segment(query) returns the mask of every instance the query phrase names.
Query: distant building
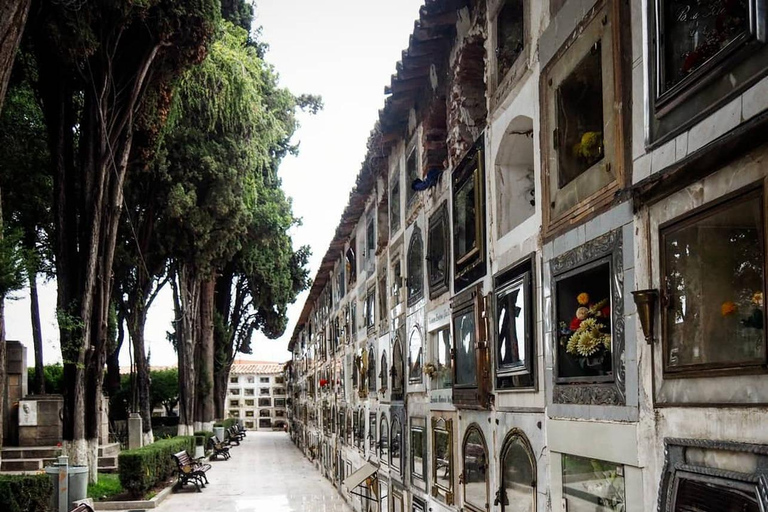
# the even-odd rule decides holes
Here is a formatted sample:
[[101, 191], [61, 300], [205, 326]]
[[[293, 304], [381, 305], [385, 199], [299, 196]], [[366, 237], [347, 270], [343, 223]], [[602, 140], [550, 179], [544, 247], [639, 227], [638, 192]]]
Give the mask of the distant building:
[[264, 430], [283, 429], [287, 426], [286, 411], [286, 403], [287, 397], [282, 363], [236, 360], [233, 365], [230, 372], [226, 405], [228, 416], [242, 419], [245, 428], [251, 430]]

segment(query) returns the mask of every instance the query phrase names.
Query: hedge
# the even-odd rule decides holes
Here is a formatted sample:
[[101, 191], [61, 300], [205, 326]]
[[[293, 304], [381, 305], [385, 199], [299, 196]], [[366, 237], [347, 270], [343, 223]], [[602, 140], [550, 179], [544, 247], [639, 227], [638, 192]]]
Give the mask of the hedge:
[[176, 467], [171, 455], [184, 450], [194, 454], [194, 436], [178, 436], [169, 439], [159, 440], [154, 443], [138, 449], [121, 451], [118, 457], [118, 464], [120, 481], [123, 488], [136, 498], [142, 496], [153, 487], [171, 477]]
[[198, 431], [193, 433], [196, 438], [199, 437], [204, 437], [202, 446], [204, 447], [204, 451], [208, 452], [209, 442], [210, 438], [215, 434], [211, 431]]
[[47, 512], [52, 501], [54, 489], [49, 475], [0, 475], [0, 510], [4, 512]]

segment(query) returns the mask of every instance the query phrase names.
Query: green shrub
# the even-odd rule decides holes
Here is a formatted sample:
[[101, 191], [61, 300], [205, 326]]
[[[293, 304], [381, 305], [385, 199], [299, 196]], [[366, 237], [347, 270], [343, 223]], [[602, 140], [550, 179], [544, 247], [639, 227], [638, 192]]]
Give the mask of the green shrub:
[[201, 437], [203, 438], [203, 442], [202, 446], [204, 447], [205, 451], [208, 451], [209, 443], [210, 438], [214, 435], [213, 432], [209, 431], [198, 431], [193, 433], [196, 438]]
[[48, 512], [54, 489], [50, 477], [46, 475], [0, 475], [0, 509], [4, 512]]
[[159, 426], [153, 428], [154, 441], [165, 439], [172, 438], [176, 436], [178, 431], [178, 426]]
[[230, 428], [238, 423], [238, 419], [236, 418], [228, 418], [224, 420], [223, 420], [222, 424], [225, 429], [225, 430]]
[[171, 455], [184, 450], [193, 455], [194, 449], [194, 436], [179, 436], [173, 438], [161, 440], [139, 449], [122, 451], [118, 457], [118, 462], [120, 482], [123, 488], [134, 496], [139, 497], [156, 485], [170, 478], [177, 467]]

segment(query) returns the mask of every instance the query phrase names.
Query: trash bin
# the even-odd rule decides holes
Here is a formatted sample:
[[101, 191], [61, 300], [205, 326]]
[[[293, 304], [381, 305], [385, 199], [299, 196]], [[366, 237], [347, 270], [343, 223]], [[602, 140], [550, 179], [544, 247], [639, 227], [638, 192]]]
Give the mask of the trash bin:
[[[53, 487], [52, 505], [51, 510], [59, 512], [69, 512], [72, 502], [78, 500], [84, 500], [87, 496], [88, 474], [88, 466], [68, 466], [68, 457], [61, 455], [56, 463], [45, 468], [46, 473], [51, 476]], [[67, 478], [62, 478], [65, 474]], [[62, 495], [60, 500], [60, 492]]]
[[225, 430], [223, 426], [222, 427], [214, 426], [213, 429], [214, 434], [218, 439], [220, 441], [224, 441], [225, 439]]

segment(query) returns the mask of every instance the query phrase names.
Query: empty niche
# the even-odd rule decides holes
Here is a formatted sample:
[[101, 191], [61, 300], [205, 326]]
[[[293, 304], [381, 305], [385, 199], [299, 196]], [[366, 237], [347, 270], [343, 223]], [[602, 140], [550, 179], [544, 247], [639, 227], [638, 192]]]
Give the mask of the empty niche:
[[535, 211], [534, 151], [533, 142], [533, 124], [532, 119], [526, 116], [518, 116], [511, 121], [506, 130], [496, 158], [495, 167], [497, 191], [498, 195], [496, 204], [497, 232], [497, 238], [501, 238], [532, 215]]

